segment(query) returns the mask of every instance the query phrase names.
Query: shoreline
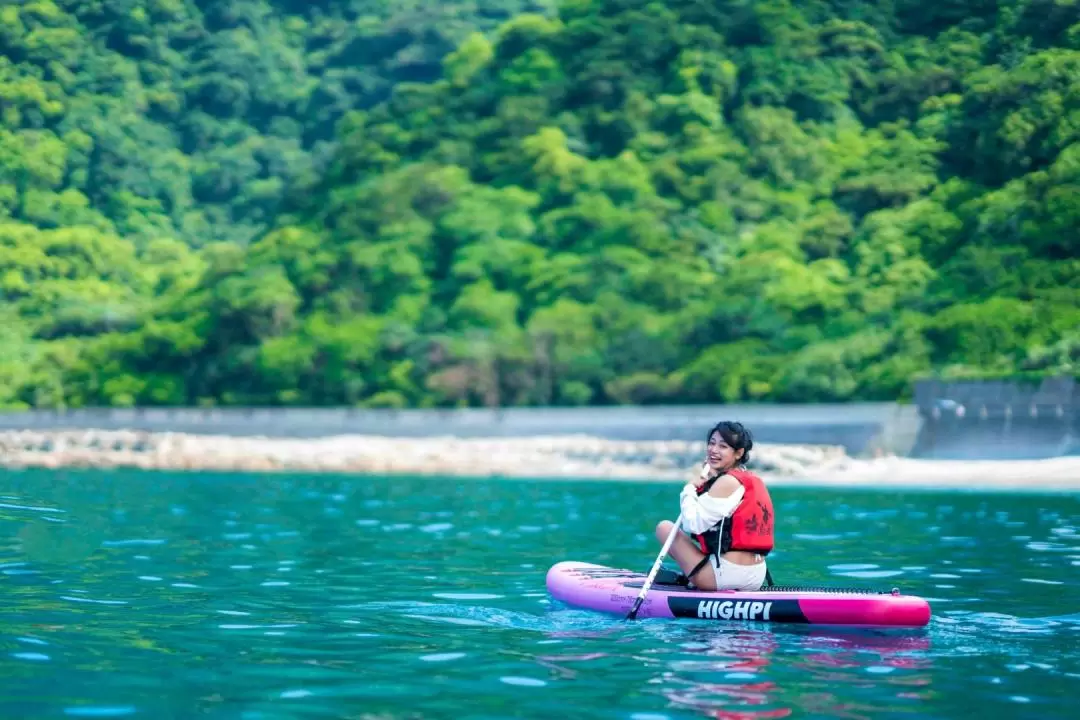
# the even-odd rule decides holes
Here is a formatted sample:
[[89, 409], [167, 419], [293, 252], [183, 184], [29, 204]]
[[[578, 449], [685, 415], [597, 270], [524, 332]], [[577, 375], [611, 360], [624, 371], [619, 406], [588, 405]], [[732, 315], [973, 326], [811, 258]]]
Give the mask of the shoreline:
[[[697, 441], [667, 440], [654, 441], [616, 440], [587, 435], [556, 435], [525, 437], [391, 437], [375, 435], [334, 435], [312, 438], [291, 438], [113, 430], [0, 431], [0, 468], [73, 469], [77, 468], [265, 472], [318, 472], [385, 475], [392, 474], [633, 481], [685, 481], [697, 474], [703, 445]], [[750, 467], [772, 485], [801, 485], [827, 487], [1080, 490], [1080, 457], [1069, 456], [1035, 460], [924, 460], [887, 455], [871, 458], [853, 458], [839, 445], [761, 443], [754, 446]]]

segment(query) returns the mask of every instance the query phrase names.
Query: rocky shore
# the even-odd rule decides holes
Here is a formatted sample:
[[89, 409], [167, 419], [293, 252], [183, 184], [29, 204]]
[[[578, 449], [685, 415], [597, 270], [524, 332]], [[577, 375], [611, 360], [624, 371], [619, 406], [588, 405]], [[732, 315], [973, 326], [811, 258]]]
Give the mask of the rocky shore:
[[[474, 438], [445, 437], [395, 438], [370, 435], [344, 435], [313, 439], [90, 430], [44, 431], [0, 431], [0, 468], [127, 468], [173, 470], [332, 472], [374, 474], [435, 474], [478, 477], [597, 478], [628, 480], [684, 480], [696, 474], [703, 450], [700, 442], [672, 441], [620, 441], [581, 435], [529, 437]], [[846, 486], [911, 486], [915, 487], [1080, 489], [1080, 457], [1065, 457], [1034, 461], [930, 461], [896, 457], [852, 458], [839, 446], [760, 444], [754, 448], [751, 466], [772, 484], [795, 483]]]
[[[464, 438], [450, 437], [392, 438], [369, 435], [346, 435], [309, 439], [88, 430], [76, 431], [0, 431], [0, 466], [12, 467], [70, 468], [74, 467], [257, 471], [310, 471], [372, 473], [445, 474], [467, 476], [493, 476], [648, 479], [686, 478], [701, 462], [702, 443], [679, 441], [619, 441], [579, 435], [517, 438]], [[754, 467], [776, 476], [794, 477], [837, 470], [852, 461], [839, 446], [762, 445], [754, 448]]]

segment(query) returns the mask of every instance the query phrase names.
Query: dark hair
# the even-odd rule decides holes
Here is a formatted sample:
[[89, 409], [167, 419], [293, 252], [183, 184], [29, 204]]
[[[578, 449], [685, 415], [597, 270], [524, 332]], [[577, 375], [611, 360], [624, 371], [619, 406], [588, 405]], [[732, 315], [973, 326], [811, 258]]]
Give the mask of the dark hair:
[[718, 433], [729, 446], [736, 450], [743, 449], [743, 454], [738, 463], [745, 465], [749, 463], [751, 450], [753, 446], [753, 439], [749, 430], [740, 423], [732, 421], [721, 421], [711, 428], [706, 438], [707, 444], [711, 439], [714, 433]]

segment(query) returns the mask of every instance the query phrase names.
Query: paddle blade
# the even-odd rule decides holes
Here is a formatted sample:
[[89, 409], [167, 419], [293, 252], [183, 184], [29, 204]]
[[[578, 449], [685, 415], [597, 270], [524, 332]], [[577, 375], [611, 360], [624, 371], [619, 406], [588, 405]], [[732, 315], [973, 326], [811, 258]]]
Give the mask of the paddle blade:
[[667, 555], [676, 536], [682, 519], [682, 514], [680, 513], [679, 517], [675, 523], [652, 567], [635, 602], [625, 620], [631, 620], [636, 618], [637, 613], [649, 590], [661, 566], [664, 559]]

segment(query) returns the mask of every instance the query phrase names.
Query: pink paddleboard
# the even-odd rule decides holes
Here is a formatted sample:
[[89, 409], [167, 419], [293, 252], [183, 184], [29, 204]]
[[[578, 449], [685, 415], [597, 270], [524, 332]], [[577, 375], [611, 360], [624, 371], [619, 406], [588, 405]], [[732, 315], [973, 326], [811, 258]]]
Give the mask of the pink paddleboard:
[[[754, 591], [703, 591], [676, 585], [654, 584], [638, 612], [638, 617], [687, 618], [726, 622], [748, 621], [823, 625], [923, 627], [929, 623], [931, 612], [927, 601], [919, 597], [903, 595], [897, 591], [881, 592], [851, 589], [776, 587]], [[580, 562], [567, 561], [553, 565], [547, 575], [546, 582], [549, 593], [553, 598], [572, 606], [626, 616], [632, 606], [646, 578], [643, 573]]]

